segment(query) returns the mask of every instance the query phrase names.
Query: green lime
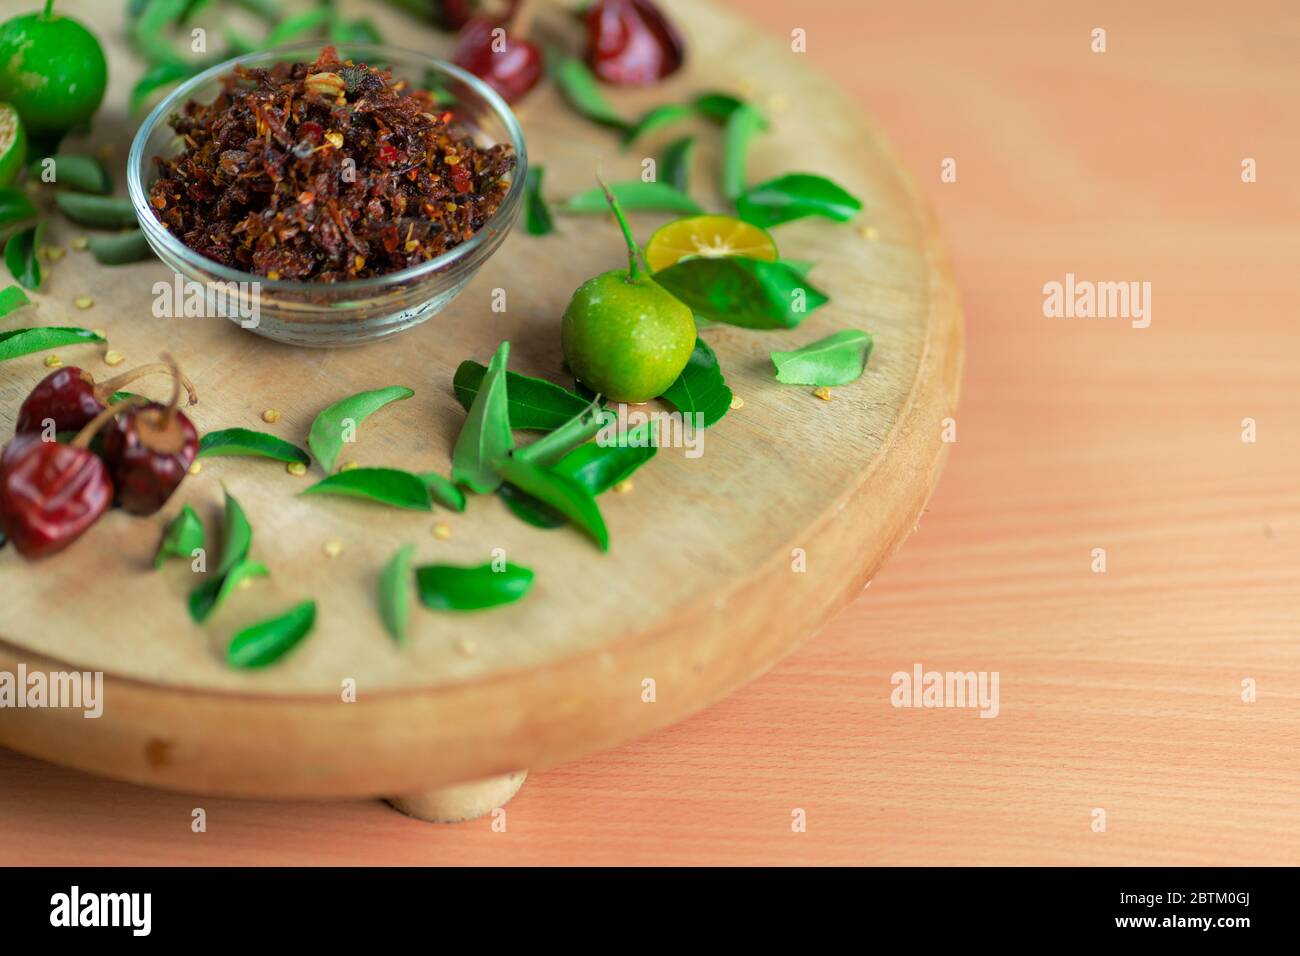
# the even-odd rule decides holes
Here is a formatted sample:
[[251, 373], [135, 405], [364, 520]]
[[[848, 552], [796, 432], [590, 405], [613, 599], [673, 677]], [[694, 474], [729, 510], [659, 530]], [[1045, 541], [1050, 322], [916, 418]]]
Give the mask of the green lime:
[[44, 11], [20, 15], [0, 24], [0, 100], [9, 102], [18, 110], [29, 133], [61, 133], [89, 122], [102, 102], [107, 82], [107, 65], [103, 51], [96, 37], [78, 21], [51, 12], [49, 2]]
[[692, 311], [646, 275], [630, 278], [624, 271], [616, 270], [588, 279], [575, 292], [562, 319], [562, 350], [571, 369], [583, 384], [617, 402], [642, 403], [665, 393], [681, 373], [695, 348], [696, 330]]
[[17, 112], [10, 104], [0, 102], [0, 187], [6, 187], [13, 183], [25, 163], [27, 152], [27, 138], [25, 128]]
[[591, 278], [577, 288], [561, 320], [562, 350], [573, 373], [584, 385], [616, 402], [639, 404], [665, 393], [681, 373], [694, 350], [696, 332], [693, 311], [653, 280], [639, 262], [641, 255], [622, 210], [603, 180], [600, 185], [621, 229], [627, 249], [629, 264], [627, 271], [613, 270]]

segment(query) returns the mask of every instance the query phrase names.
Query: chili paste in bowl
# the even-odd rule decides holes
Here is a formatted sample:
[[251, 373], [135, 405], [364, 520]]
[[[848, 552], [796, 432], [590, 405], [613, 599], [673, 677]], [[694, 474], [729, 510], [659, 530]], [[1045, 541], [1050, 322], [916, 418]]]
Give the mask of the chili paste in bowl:
[[158, 255], [204, 295], [211, 313], [225, 315], [262, 335], [296, 344], [337, 345], [367, 341], [410, 327], [444, 309], [500, 243], [517, 217], [527, 158], [518, 124], [506, 104], [476, 77], [431, 57], [387, 48], [313, 48], [310, 61], [295, 47], [246, 56], [213, 68], [178, 88], [151, 114], [136, 137], [129, 163], [130, 190], [143, 230]]

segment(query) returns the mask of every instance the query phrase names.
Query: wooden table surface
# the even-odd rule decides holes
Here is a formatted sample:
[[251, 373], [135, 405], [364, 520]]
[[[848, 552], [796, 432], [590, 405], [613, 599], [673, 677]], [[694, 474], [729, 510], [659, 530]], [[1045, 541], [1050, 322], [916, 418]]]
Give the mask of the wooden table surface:
[[[968, 359], [956, 439], [943, 480], [918, 531], [857, 602], [801, 650], [741, 692], [678, 726], [617, 750], [530, 777], [496, 833], [488, 819], [452, 827], [418, 824], [377, 803], [251, 803], [146, 791], [0, 752], [0, 863], [420, 864], [995, 863], [1300, 864], [1300, 328], [1293, 311], [1300, 294], [1300, 129], [1294, 121], [1300, 20], [1288, 2], [1036, 4], [942, 0], [892, 5], [823, 0], [730, 0], [777, 35], [806, 29], [809, 61], [842, 83], [889, 134], [936, 205], [948, 234], [967, 317]], [[999, 672], [1000, 714], [991, 720], [968, 710], [891, 707], [891, 673], [924, 669]], [[1070, 273], [1087, 280], [1151, 282], [1151, 321], [1043, 317], [1043, 286]], [[193, 808], [206, 809], [207, 833], [190, 832]], [[940, 182], [941, 162], [956, 159], [957, 182]], [[1107, 52], [1090, 51], [1095, 27], [1106, 29]], [[1256, 160], [1258, 182], [1242, 182], [1243, 159]], [[1257, 441], [1242, 441], [1245, 418], [1256, 421]], [[1105, 548], [1106, 572], [1093, 572], [1095, 548]], [[806, 833], [791, 829], [794, 811], [806, 813]]]

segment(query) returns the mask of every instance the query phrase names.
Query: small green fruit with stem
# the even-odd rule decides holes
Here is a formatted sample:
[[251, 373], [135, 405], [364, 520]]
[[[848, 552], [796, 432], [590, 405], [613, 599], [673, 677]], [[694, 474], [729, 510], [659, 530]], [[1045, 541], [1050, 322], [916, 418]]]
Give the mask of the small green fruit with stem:
[[695, 347], [696, 328], [692, 311], [652, 279], [622, 211], [603, 181], [599, 182], [622, 231], [628, 249], [629, 269], [607, 271], [584, 282], [575, 292], [562, 319], [562, 350], [572, 371], [582, 384], [616, 402], [639, 404], [663, 394], [682, 373]]
[[52, 137], [89, 123], [102, 102], [107, 84], [107, 64], [101, 45], [94, 35], [78, 21], [53, 12], [53, 0], [46, 0], [43, 10], [16, 16], [0, 24], [0, 100], [13, 104], [29, 133]]

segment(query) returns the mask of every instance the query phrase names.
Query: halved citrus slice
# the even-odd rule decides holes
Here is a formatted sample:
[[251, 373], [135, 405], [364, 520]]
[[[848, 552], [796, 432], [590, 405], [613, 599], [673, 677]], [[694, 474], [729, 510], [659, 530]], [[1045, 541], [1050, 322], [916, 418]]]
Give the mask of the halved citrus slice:
[[777, 246], [770, 234], [761, 228], [736, 218], [723, 215], [701, 215], [680, 219], [667, 223], [654, 233], [645, 249], [646, 262], [651, 270], [657, 272], [687, 258], [737, 256], [773, 261], [778, 259]]
[[26, 161], [27, 139], [24, 127], [16, 110], [9, 103], [0, 103], [0, 187], [10, 186], [15, 179]]

